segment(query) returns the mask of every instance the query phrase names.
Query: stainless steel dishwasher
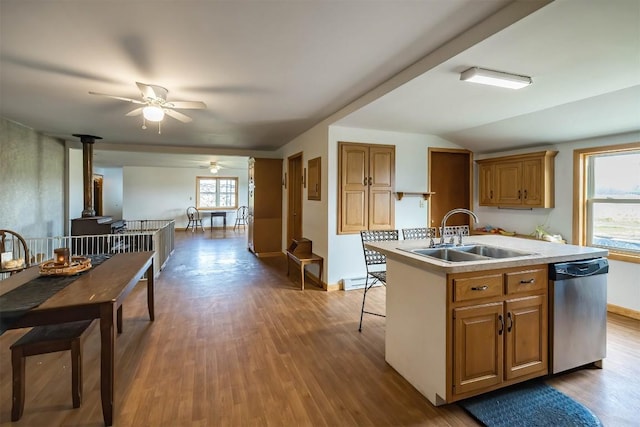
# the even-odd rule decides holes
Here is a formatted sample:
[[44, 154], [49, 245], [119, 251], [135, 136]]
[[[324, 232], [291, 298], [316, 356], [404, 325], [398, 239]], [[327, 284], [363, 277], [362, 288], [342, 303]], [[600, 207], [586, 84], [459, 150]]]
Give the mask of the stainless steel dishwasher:
[[557, 373], [595, 362], [601, 368], [601, 362], [606, 356], [607, 277], [609, 266], [607, 258], [597, 258], [588, 260], [553, 264], [549, 268], [551, 305], [550, 312], [550, 330], [552, 334], [551, 357], [551, 373]]

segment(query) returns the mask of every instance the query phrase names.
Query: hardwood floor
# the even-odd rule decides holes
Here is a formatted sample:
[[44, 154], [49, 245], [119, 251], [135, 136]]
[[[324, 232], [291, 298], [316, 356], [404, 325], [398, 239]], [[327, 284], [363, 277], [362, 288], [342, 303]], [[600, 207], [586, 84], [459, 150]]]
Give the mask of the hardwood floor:
[[[477, 423], [455, 404], [435, 408], [384, 361], [384, 318], [365, 316], [362, 334], [357, 332], [362, 291], [324, 292], [309, 282], [304, 292], [286, 277], [285, 257], [256, 259], [246, 248], [246, 234], [218, 230], [195, 233], [176, 232], [176, 251], [156, 281], [156, 322], [147, 320], [145, 287], [139, 285], [124, 303], [124, 331], [116, 340], [115, 426], [473, 426]], [[552, 378], [547, 382], [589, 407], [607, 426], [637, 426], [640, 419], [640, 322], [611, 314], [608, 324], [608, 356], [602, 369], [584, 369]], [[84, 391], [82, 407], [72, 409], [70, 359], [68, 352], [28, 357], [25, 409], [18, 426], [102, 426], [99, 381], [99, 333], [96, 327], [86, 338], [83, 349]], [[24, 331], [8, 331], [0, 337], [0, 425], [11, 425], [11, 368], [9, 347]], [[384, 310], [384, 289], [374, 288], [367, 300]]]

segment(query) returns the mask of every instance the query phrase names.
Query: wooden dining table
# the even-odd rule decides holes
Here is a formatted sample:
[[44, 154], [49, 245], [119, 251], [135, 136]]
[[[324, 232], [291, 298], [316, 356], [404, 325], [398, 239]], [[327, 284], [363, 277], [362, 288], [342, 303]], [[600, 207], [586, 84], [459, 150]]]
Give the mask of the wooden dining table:
[[[89, 319], [99, 319], [100, 325], [101, 346], [100, 365], [101, 400], [105, 425], [110, 427], [113, 423], [114, 406], [115, 350], [116, 327], [118, 332], [122, 332], [122, 305], [125, 298], [146, 273], [147, 291], [147, 303], [150, 320], [154, 321], [154, 288], [153, 252], [118, 253], [81, 275], [66, 287], [47, 299], [39, 305], [30, 309], [16, 320], [11, 323], [8, 329], [13, 329], [68, 322]], [[0, 282], [0, 296], [40, 276], [38, 266], [27, 269]]]

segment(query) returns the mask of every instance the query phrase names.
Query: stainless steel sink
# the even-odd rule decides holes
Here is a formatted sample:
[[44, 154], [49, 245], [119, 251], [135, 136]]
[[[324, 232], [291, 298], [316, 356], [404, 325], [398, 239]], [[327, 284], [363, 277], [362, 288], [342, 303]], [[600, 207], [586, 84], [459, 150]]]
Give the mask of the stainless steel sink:
[[462, 262], [512, 258], [533, 255], [533, 253], [498, 247], [482, 245], [465, 245], [465, 246], [438, 248], [424, 248], [408, 249], [398, 248], [414, 254], [432, 258], [447, 262]]
[[456, 250], [452, 248], [430, 248], [426, 249], [415, 249], [409, 250], [409, 252], [420, 255], [437, 259], [444, 261], [453, 262], [476, 261], [489, 259], [488, 257], [468, 252]]
[[531, 255], [533, 254], [517, 250], [510, 249], [491, 246], [479, 245], [466, 245], [464, 246], [456, 247], [455, 250], [459, 251], [463, 251], [467, 253], [475, 254], [491, 258], [511, 258]]

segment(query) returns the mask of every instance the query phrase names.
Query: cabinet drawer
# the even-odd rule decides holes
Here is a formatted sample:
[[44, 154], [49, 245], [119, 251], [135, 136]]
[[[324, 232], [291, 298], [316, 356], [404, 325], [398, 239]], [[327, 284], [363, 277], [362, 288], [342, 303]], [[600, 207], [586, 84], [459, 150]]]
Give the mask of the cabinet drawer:
[[502, 287], [503, 283], [502, 278], [502, 274], [492, 274], [492, 275], [455, 279], [453, 280], [454, 288], [454, 300], [456, 302], [476, 299], [499, 296], [502, 295]]
[[540, 269], [535, 269], [510, 273], [505, 274], [506, 278], [507, 294], [511, 294], [534, 291], [535, 290], [542, 290], [547, 288], [547, 268], [538, 268]]

